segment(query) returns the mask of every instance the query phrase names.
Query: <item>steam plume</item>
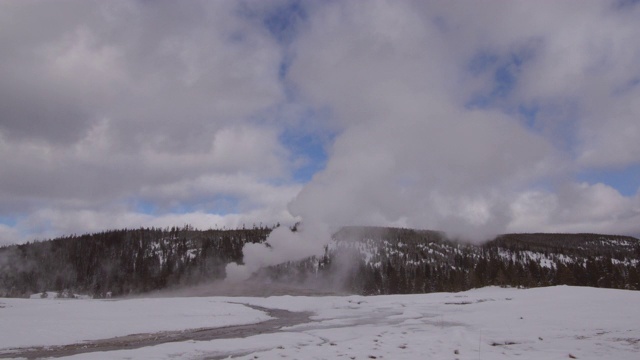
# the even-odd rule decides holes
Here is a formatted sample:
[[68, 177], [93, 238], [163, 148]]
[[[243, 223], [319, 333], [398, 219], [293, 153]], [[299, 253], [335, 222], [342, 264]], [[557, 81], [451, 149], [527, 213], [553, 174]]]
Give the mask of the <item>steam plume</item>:
[[264, 243], [249, 243], [245, 245], [243, 249], [244, 261], [243, 265], [231, 263], [226, 266], [227, 281], [236, 282], [247, 280], [252, 274], [261, 268], [279, 264], [289, 261], [298, 261], [313, 256], [318, 256], [323, 254], [325, 245], [331, 240], [331, 235], [327, 227], [316, 223], [311, 223], [300, 225], [298, 231], [294, 232], [286, 227], [275, 228]]

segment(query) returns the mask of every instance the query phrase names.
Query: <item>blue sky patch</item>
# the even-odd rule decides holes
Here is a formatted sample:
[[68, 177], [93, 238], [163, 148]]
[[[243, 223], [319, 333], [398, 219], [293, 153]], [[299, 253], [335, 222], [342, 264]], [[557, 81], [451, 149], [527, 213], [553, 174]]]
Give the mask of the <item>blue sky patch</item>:
[[480, 52], [474, 56], [469, 63], [468, 67], [471, 74], [476, 76], [481, 74], [489, 70], [496, 64], [498, 60], [498, 55], [487, 52]]
[[635, 88], [636, 87], [640, 85], [640, 75], [639, 75], [626, 82], [626, 83], [621, 86], [617, 87], [613, 89], [612, 94], [614, 96], [618, 96], [623, 95], [629, 92], [634, 90]]
[[469, 73], [475, 76], [479, 76], [490, 71], [492, 72], [493, 82], [491, 88], [482, 93], [476, 94], [467, 102], [466, 107], [470, 109], [475, 108], [485, 108], [495, 106], [497, 102], [506, 98], [512, 93], [517, 84], [519, 74], [523, 65], [534, 56], [535, 52], [534, 48], [530, 46], [525, 46], [520, 50], [501, 57], [497, 54], [484, 51], [478, 53], [469, 61], [467, 69]]
[[640, 4], [640, 0], [616, 0], [614, 4], [614, 7], [619, 10], [626, 11], [630, 7], [636, 6], [636, 5]]
[[534, 106], [520, 105], [518, 108], [518, 112], [527, 128], [534, 130], [537, 130], [536, 125], [536, 119], [538, 114], [540, 110], [539, 106], [533, 105]]
[[294, 0], [286, 3], [271, 10], [263, 20], [264, 25], [273, 37], [280, 43], [285, 45], [291, 43], [297, 34], [299, 23], [307, 18], [307, 14], [300, 1]]
[[582, 172], [577, 175], [577, 179], [580, 181], [585, 181], [591, 184], [602, 183], [610, 186], [616, 189], [624, 196], [632, 196], [636, 194], [640, 187], [640, 164], [631, 166], [617, 170], [613, 169], [603, 170], [587, 170]]
[[149, 215], [153, 215], [157, 214], [157, 206], [151, 202], [143, 200], [136, 200], [134, 206], [135, 212]]
[[285, 56], [281, 61], [279, 65], [278, 74], [278, 76], [281, 81], [284, 80], [288, 72], [289, 68], [291, 64], [291, 58], [287, 56]]
[[294, 169], [293, 176], [293, 180], [298, 183], [305, 183], [311, 180], [314, 174], [321, 170], [325, 167], [328, 156], [325, 147], [325, 141], [321, 135], [313, 133], [299, 133], [289, 130], [282, 133], [280, 139], [282, 144], [290, 150], [295, 161], [300, 160], [301, 164]]
[[[214, 214], [223, 215], [236, 213], [240, 213], [242, 209], [240, 209], [240, 200], [237, 196], [229, 194], [218, 194], [208, 201], [205, 209], [200, 209], [203, 211]], [[185, 209], [185, 213], [194, 211], [192, 209]]]
[[148, 201], [142, 200], [136, 201], [134, 207], [136, 212], [155, 216], [168, 213], [175, 214], [186, 214], [199, 211], [214, 214], [222, 215], [239, 213], [247, 209], [241, 209], [241, 200], [238, 196], [231, 194], [220, 193], [205, 199], [200, 199], [197, 203], [189, 202], [183, 202], [179, 204], [171, 206], [161, 206]]
[[510, 94], [516, 85], [517, 79], [516, 73], [518, 72], [521, 62], [517, 62], [508, 62], [502, 65], [497, 68], [494, 74], [494, 87], [491, 93], [491, 97], [503, 98]]
[[[333, 141], [337, 134], [332, 133], [327, 130], [316, 129], [312, 131], [303, 127], [305, 123], [301, 123], [296, 127], [286, 128], [280, 135], [280, 141], [291, 153], [293, 163], [299, 162], [298, 166], [294, 168], [292, 176], [295, 183], [307, 183], [315, 174], [325, 168], [328, 157], [327, 148]], [[327, 116], [323, 113], [310, 110], [303, 115], [304, 117], [315, 118]]]
[[18, 222], [18, 218], [17, 217], [9, 216], [0, 216], [0, 224], [12, 227], [16, 226]]

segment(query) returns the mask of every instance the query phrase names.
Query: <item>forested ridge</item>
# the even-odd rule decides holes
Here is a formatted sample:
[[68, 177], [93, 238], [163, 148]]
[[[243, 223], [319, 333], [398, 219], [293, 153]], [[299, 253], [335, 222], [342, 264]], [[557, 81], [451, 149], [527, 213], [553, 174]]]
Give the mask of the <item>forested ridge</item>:
[[167, 229], [149, 228], [117, 230], [84, 235], [63, 237], [52, 240], [0, 248], [0, 296], [22, 296], [47, 290], [61, 291], [68, 289], [78, 293], [87, 293], [100, 298], [109, 292], [115, 296], [145, 292], [177, 285], [185, 285], [224, 278], [224, 268], [227, 263], [241, 261], [244, 243], [263, 242], [272, 229], [265, 227], [233, 230], [195, 230], [189, 226]]
[[341, 253], [358, 263], [345, 275], [345, 283], [351, 291], [367, 294], [415, 293], [447, 291], [460, 291], [489, 285], [531, 287], [558, 285], [573, 285], [640, 290], [640, 241], [634, 237], [593, 234], [506, 234], [481, 245], [467, 244], [449, 240], [444, 233], [406, 229], [352, 227], [343, 229], [335, 235], [336, 240], [325, 259], [329, 263]]
[[[312, 286], [331, 286], [341, 290], [362, 294], [418, 293], [442, 291], [459, 291], [489, 285], [533, 287], [562, 284], [639, 290], [640, 286], [640, 241], [634, 237], [593, 234], [505, 234], [479, 246], [451, 240], [443, 233], [433, 231], [372, 227], [345, 227], [335, 234], [324, 255], [263, 269], [254, 276], [263, 280], [306, 284]], [[99, 297], [109, 294], [119, 296], [224, 279], [226, 265], [231, 262], [241, 262], [243, 244], [264, 242], [273, 228], [264, 226], [231, 230], [197, 230], [185, 225], [181, 228], [159, 229], [151, 228], [117, 230], [62, 238], [0, 248], [0, 296], [18, 297], [49, 290], [65, 293], [84, 293]]]

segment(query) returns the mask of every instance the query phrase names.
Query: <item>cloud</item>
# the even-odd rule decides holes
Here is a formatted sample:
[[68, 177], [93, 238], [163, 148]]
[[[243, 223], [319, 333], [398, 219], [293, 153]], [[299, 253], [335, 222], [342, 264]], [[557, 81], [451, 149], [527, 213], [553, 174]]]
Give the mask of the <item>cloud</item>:
[[18, 240], [22, 238], [21, 237], [18, 232], [14, 227], [5, 225], [4, 224], [0, 224], [0, 247], [2, 246], [9, 245], [14, 243]]
[[345, 130], [336, 138], [327, 167], [304, 188], [291, 207], [293, 213], [320, 218], [330, 224], [370, 223], [403, 224], [407, 226], [435, 228], [466, 236], [481, 238], [501, 231], [509, 221], [507, 207], [512, 194], [553, 172], [552, 166], [561, 163], [548, 140], [524, 128], [516, 121], [500, 111], [465, 109], [457, 91], [461, 68], [457, 49], [452, 49], [433, 15], [417, 12], [409, 5], [378, 2], [366, 8], [354, 2], [337, 4], [321, 9], [312, 20], [308, 32], [300, 36], [295, 61], [290, 71], [291, 79], [312, 102], [332, 107], [334, 118]]
[[[356, 2], [333, 3], [314, 9], [309, 25], [296, 44], [296, 59], [288, 75], [310, 102], [331, 108], [334, 122], [344, 130], [336, 139], [326, 169], [315, 176], [290, 206], [294, 214], [319, 216], [329, 223], [381, 223], [433, 228], [478, 239], [509, 229], [511, 224], [520, 220], [509, 205], [551, 183], [559, 193], [580, 185], [571, 182], [573, 174], [589, 166], [623, 166], [640, 161], [634, 134], [639, 131], [638, 112], [631, 99], [636, 92], [640, 48], [630, 39], [637, 36], [639, 7], [621, 11], [609, 3], [591, 2], [577, 10], [571, 2], [505, 4], [493, 1], [477, 2], [464, 7], [441, 3], [395, 3], [376, 1], [364, 6]], [[563, 194], [562, 206], [571, 207], [571, 201], [591, 201], [592, 207], [600, 201], [622, 213], [629, 207], [622, 202], [606, 203], [616, 197], [626, 199], [611, 187], [612, 195], [592, 198], [593, 190]], [[520, 111], [524, 106], [537, 110], [527, 123]], [[551, 219], [538, 224], [538, 231], [558, 228]], [[485, 93], [485, 101], [472, 107], [474, 97]], [[469, 68], [481, 53], [480, 70]], [[599, 229], [615, 230], [614, 221]]]
[[[151, 222], [129, 206], [142, 199], [170, 213], [172, 204], [180, 204], [183, 210], [196, 212], [207, 205], [199, 205], [196, 199], [202, 195], [205, 202], [214, 202], [214, 197], [235, 196], [247, 212], [229, 223], [251, 218], [258, 207], [267, 221], [273, 218], [282, 219], [286, 201], [296, 194], [297, 184], [291, 184], [293, 155], [280, 142], [279, 136], [286, 126], [274, 121], [261, 121], [262, 115], [269, 116], [287, 100], [278, 73], [282, 55], [280, 46], [260, 24], [243, 14], [236, 3], [195, 1], [190, 3], [115, 1], [106, 3], [97, 1], [66, 1], [55, 4], [3, 3], [1, 33], [23, 35], [0, 37], [0, 74], [5, 80], [0, 86], [0, 168], [0, 215], [26, 218], [20, 231], [37, 235], [45, 228], [57, 229], [49, 234], [84, 231]], [[220, 187], [220, 179], [239, 179], [246, 189]], [[86, 223], [66, 220], [74, 214], [89, 214]], [[257, 188], [271, 195], [256, 196]], [[107, 215], [105, 220], [96, 220], [97, 214]], [[124, 214], [132, 216], [130, 221], [123, 221]], [[33, 220], [33, 231], [25, 228]], [[51, 209], [50, 213], [38, 213], [43, 209]], [[268, 216], [267, 209], [277, 214]]]
[[91, 209], [74, 210], [70, 209], [51, 208], [41, 209], [30, 213], [28, 217], [20, 219], [13, 227], [0, 224], [0, 246], [15, 243], [23, 243], [28, 241], [49, 239], [57, 236], [74, 234], [78, 235], [114, 229], [149, 227], [165, 228], [175, 226], [191, 225], [199, 229], [232, 229], [256, 226], [273, 226], [278, 223], [284, 224], [296, 221], [285, 209], [281, 202], [290, 199], [286, 198], [242, 213], [216, 214], [197, 210], [184, 213], [177, 213], [167, 212], [157, 215], [133, 211], [125, 207], [116, 207], [95, 210]]
[[628, 234], [638, 234], [638, 221], [640, 221], [640, 197], [637, 193], [634, 197], [624, 197], [616, 190], [601, 183], [590, 185], [586, 183], [576, 183], [565, 186], [556, 193], [540, 191], [533, 191], [522, 193], [511, 205], [514, 215], [514, 220], [508, 225], [508, 230], [514, 232], [533, 232], [540, 228], [544, 228], [551, 232], [582, 232]]
[[[283, 92], [278, 80], [279, 50], [275, 41], [249, 21], [238, 15], [232, 2], [194, 2], [179, 5], [168, 2], [117, 2], [86, 2], [76, 8], [77, 3], [71, 2], [42, 6], [34, 4], [4, 4], [3, 14], [20, 19], [45, 19], [52, 24], [31, 24], [33, 28], [23, 43], [11, 37], [4, 37], [2, 74], [7, 75], [2, 90], [13, 97], [4, 98], [2, 130], [13, 137], [22, 136], [66, 144], [79, 138], [96, 123], [105, 118], [110, 119], [110, 129], [119, 146], [134, 148], [143, 144], [180, 150], [207, 146], [209, 134], [222, 126], [228, 126], [273, 105], [283, 99]], [[20, 22], [6, 21], [2, 33], [14, 33], [23, 26]]]
[[633, 100], [639, 95], [640, 49], [635, 40], [640, 34], [638, 23], [640, 8], [636, 3], [621, 7], [618, 1], [586, 1], [578, 8], [570, 1], [559, 1], [543, 3], [514, 2], [507, 4], [497, 1], [481, 1], [462, 8], [449, 3], [436, 6], [435, 12], [440, 16], [459, 58], [468, 58], [470, 53], [484, 54], [493, 59], [469, 89], [486, 92], [493, 87], [490, 80], [506, 64], [512, 65], [507, 70], [513, 78], [512, 88], [499, 105], [510, 112], [522, 106], [536, 109], [535, 127], [576, 159], [576, 166], [609, 168], [627, 166], [639, 163], [640, 153], [635, 137], [640, 131], [640, 124], [637, 120], [640, 110]]
[[516, 230], [555, 231], [590, 229], [606, 232], [640, 233], [636, 220], [637, 196], [624, 196], [602, 177], [595, 183], [581, 183], [579, 174], [629, 169], [640, 164], [640, 109], [635, 100], [640, 94], [639, 5], [602, 1], [523, 2], [478, 1], [462, 6], [449, 2], [402, 1], [350, 1], [307, 3], [282, 0], [265, 2], [63, 1], [54, 3], [4, 2], [0, 6], [0, 131], [0, 217], [17, 220], [3, 226], [2, 236], [23, 239], [116, 227], [189, 221], [199, 224], [305, 220], [308, 228], [361, 224], [390, 225], [429, 228], [479, 240], [500, 232]]

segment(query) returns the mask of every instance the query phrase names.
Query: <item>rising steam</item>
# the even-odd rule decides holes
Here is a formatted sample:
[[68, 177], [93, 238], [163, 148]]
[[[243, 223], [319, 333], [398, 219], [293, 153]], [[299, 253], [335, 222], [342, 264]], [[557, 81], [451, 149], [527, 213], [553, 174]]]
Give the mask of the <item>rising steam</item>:
[[274, 229], [264, 243], [246, 243], [243, 249], [243, 265], [234, 263], [228, 264], [226, 268], [226, 280], [232, 282], [238, 282], [246, 280], [255, 272], [264, 267], [276, 265], [289, 261], [298, 261], [313, 256], [319, 256], [323, 254], [325, 247], [331, 239], [331, 235], [327, 227], [319, 224], [310, 223], [299, 226], [298, 231], [292, 231], [286, 227], [281, 227]]
[[[493, 31], [494, 19], [486, 23], [476, 23], [476, 15], [486, 9], [473, 10], [468, 23], [453, 16], [437, 21], [431, 10], [401, 2], [389, 2], [365, 9], [360, 2], [332, 2], [318, 8], [313, 18], [294, 41], [295, 56], [287, 70], [286, 78], [312, 107], [330, 108], [329, 128], [338, 130], [330, 149], [326, 167], [307, 184], [289, 206], [290, 213], [306, 223], [301, 232], [293, 234], [286, 229], [275, 230], [265, 244], [250, 244], [244, 248], [244, 265], [231, 265], [226, 269], [230, 279], [243, 280], [261, 267], [321, 254], [333, 231], [344, 225], [371, 225], [416, 228], [444, 231], [451, 237], [480, 242], [503, 232], [549, 231], [608, 231], [613, 225], [627, 233], [637, 229], [639, 196], [629, 199], [606, 185], [570, 184], [568, 173], [578, 169], [570, 161], [581, 148], [564, 153], [564, 147], [545, 125], [556, 121], [557, 98], [575, 99], [575, 84], [565, 85], [572, 92], [557, 97], [558, 65], [554, 58], [567, 48], [555, 34], [528, 22], [533, 18], [526, 12], [517, 11], [513, 16], [524, 16], [518, 23], [531, 25], [514, 32]], [[546, 99], [533, 90], [554, 87], [547, 110], [539, 110], [540, 127], [532, 127], [516, 109], [527, 108]], [[596, 76], [582, 87], [587, 92], [590, 83], [600, 83], [606, 77], [599, 67], [597, 72], [588, 76], [591, 65], [579, 70], [565, 68], [567, 74], [581, 74], [573, 82]], [[475, 74], [469, 69], [479, 58], [496, 58], [483, 64], [490, 68], [483, 74]], [[504, 69], [513, 71], [511, 83], [503, 84], [493, 74]], [[574, 58], [591, 58], [592, 46]], [[573, 35], [576, 29], [562, 25], [558, 27]], [[495, 44], [484, 44], [482, 39], [502, 39]], [[572, 128], [578, 110], [570, 110]], [[454, 8], [434, 8], [446, 15]], [[608, 133], [593, 128], [583, 134]], [[583, 102], [584, 110], [600, 101]], [[594, 99], [585, 91], [583, 99]], [[630, 219], [628, 226], [618, 219]]]

